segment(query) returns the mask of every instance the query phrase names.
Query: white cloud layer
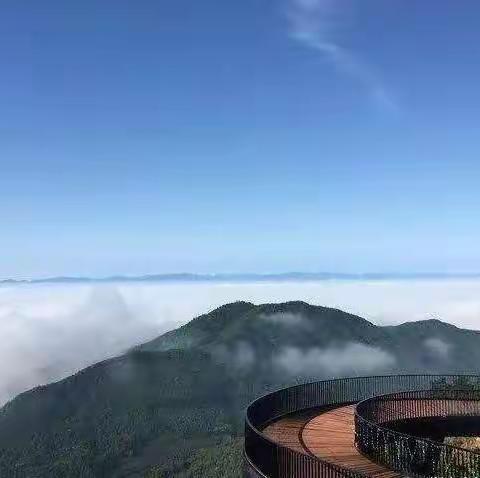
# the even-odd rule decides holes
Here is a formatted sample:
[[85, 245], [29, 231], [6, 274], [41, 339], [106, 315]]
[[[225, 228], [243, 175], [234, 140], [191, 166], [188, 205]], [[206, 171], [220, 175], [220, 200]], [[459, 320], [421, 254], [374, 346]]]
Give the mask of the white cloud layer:
[[[31, 387], [59, 379], [95, 362], [120, 353], [131, 346], [150, 339], [220, 305], [238, 300], [246, 300], [256, 303], [302, 300], [314, 304], [338, 308], [364, 317], [378, 324], [392, 324], [429, 318], [438, 318], [462, 327], [480, 329], [480, 281], [407, 281], [373, 282], [326, 281], [307, 283], [216, 284], [145, 284], [1, 286], [0, 292], [0, 403]], [[448, 345], [430, 342], [425, 346], [435, 354], [448, 354]], [[300, 318], [286, 314], [265, 319], [292, 325]]]

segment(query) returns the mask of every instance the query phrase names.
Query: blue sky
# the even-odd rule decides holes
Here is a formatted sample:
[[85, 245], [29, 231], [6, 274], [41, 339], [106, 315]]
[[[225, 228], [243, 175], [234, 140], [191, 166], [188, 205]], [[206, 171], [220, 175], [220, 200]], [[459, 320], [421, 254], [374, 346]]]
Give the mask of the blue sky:
[[479, 272], [480, 268], [479, 176], [480, 100], [480, 3], [472, 1], [410, 2], [395, 0], [209, 0], [202, 2], [190, 0], [99, 1], [28, 0], [3, 2], [0, 17], [0, 255], [0, 277], [35, 277], [68, 274], [93, 276], [169, 272], [392, 271]]

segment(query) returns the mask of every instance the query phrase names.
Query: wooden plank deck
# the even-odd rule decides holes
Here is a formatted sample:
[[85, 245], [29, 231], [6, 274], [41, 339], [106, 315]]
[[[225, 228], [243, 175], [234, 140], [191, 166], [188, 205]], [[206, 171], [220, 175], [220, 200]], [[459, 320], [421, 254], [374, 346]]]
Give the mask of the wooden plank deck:
[[269, 425], [263, 430], [264, 434], [276, 442], [305, 454], [313, 455], [342, 467], [362, 472], [374, 478], [398, 478], [403, 476], [371, 461], [359, 453], [354, 444], [354, 405], [334, 409], [322, 413], [314, 412], [300, 413], [285, 417]]
[[318, 415], [305, 424], [302, 433], [302, 437], [304, 445], [310, 453], [318, 457], [346, 468], [354, 469], [375, 478], [397, 478], [403, 475], [378, 464], [361, 455], [354, 445], [354, 405], [335, 409]]
[[309, 453], [304, 447], [301, 440], [301, 433], [305, 424], [318, 415], [318, 411], [307, 411], [288, 416], [274, 422], [267, 426], [263, 431], [264, 434], [277, 443], [305, 454]]

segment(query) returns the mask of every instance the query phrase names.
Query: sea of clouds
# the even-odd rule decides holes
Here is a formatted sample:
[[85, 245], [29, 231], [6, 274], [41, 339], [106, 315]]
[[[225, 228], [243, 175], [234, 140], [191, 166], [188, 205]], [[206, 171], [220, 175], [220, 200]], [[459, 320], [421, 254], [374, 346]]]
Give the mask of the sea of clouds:
[[[377, 324], [393, 324], [430, 318], [437, 318], [465, 328], [480, 329], [480, 281], [340, 281], [277, 283], [140, 283], [63, 285], [5, 285], [0, 287], [0, 405], [19, 393], [38, 385], [58, 380], [88, 365], [123, 352], [130, 347], [150, 339], [220, 305], [239, 300], [245, 300], [257, 303], [303, 300], [313, 304], [335, 307], [364, 317]], [[331, 363], [331, 354], [339, 352], [315, 350], [301, 356], [292, 356], [300, 352], [285, 350], [283, 364], [302, 363], [307, 364]], [[445, 345], [434, 340], [428, 346], [440, 354], [449, 353]], [[361, 350], [353, 350], [368, 361], [372, 358]], [[271, 318], [272, 322], [290, 320], [284, 316]]]

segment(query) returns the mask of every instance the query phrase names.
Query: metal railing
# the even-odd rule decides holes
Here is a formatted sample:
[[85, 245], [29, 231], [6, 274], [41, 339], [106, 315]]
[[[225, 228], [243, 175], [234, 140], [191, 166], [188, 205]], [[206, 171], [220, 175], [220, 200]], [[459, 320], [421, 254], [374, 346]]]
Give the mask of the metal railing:
[[440, 375], [392, 375], [384, 376], [348, 378], [310, 383], [280, 390], [259, 398], [248, 407], [245, 422], [245, 452], [246, 476], [266, 478], [317, 478], [321, 477], [336, 478], [342, 477], [353, 478], [364, 478], [366, 475], [356, 471], [338, 466], [324, 460], [298, 452], [274, 442], [262, 433], [263, 428], [273, 421], [292, 413], [315, 408], [322, 408], [357, 403], [376, 396], [411, 390], [421, 391], [431, 390], [440, 387], [454, 387], [456, 383], [480, 383], [480, 378], [476, 376]]
[[[426, 425], [426, 418], [438, 428], [442, 427], [442, 422], [449, 420], [444, 427], [442, 434], [447, 434], [454, 418], [460, 429], [471, 421], [471, 417], [480, 417], [480, 389], [459, 389], [401, 392], [367, 399], [357, 405], [355, 415], [356, 445], [360, 452], [372, 460], [389, 468], [412, 476], [423, 477], [427, 476], [455, 478], [480, 477], [480, 453], [418, 436]], [[402, 425], [406, 429], [403, 433], [395, 429]], [[461, 420], [463, 417], [468, 418], [466, 422]], [[478, 419], [474, 425], [479, 424]]]

